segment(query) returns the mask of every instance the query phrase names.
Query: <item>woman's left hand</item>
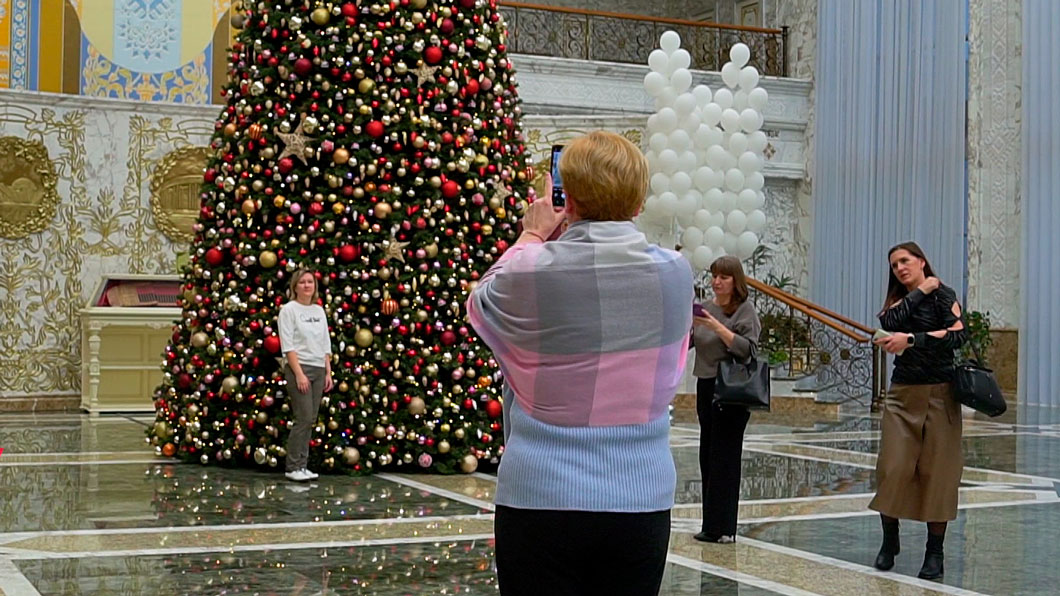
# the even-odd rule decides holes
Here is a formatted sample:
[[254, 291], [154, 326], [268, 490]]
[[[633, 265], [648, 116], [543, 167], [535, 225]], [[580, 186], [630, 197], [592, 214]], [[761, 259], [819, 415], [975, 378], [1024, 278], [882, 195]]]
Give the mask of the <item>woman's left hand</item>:
[[910, 347], [909, 342], [909, 335], [905, 333], [895, 333], [893, 335], [875, 340], [874, 343], [879, 346], [888, 353], [896, 354]]
[[324, 392], [329, 392], [333, 389], [334, 385], [332, 377], [330, 373], [328, 373], [325, 378], [324, 383]]

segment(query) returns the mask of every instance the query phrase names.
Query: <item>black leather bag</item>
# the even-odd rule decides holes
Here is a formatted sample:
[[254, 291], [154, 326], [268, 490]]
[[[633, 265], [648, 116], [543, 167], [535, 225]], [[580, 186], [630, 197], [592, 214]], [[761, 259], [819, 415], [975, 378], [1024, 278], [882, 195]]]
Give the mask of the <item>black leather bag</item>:
[[981, 365], [982, 359], [977, 346], [972, 345], [976, 357], [975, 360], [958, 361], [955, 366], [954, 393], [956, 398], [961, 403], [991, 417], [999, 416], [1006, 411], [1007, 405], [992, 370]]
[[751, 409], [770, 410], [770, 369], [767, 362], [758, 360], [753, 349], [750, 358], [743, 363], [736, 360], [719, 362], [715, 386], [714, 402], [724, 406], [738, 406]]

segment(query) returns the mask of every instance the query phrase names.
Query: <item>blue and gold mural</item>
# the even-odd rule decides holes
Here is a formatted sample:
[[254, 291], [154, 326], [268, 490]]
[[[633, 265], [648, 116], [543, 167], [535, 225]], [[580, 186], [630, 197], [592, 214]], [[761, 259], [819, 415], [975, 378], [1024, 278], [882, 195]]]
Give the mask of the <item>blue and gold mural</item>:
[[220, 90], [226, 78], [226, 51], [235, 32], [229, 25], [230, 0], [0, 0], [0, 88], [8, 88], [138, 100], [201, 104], [220, 103]]

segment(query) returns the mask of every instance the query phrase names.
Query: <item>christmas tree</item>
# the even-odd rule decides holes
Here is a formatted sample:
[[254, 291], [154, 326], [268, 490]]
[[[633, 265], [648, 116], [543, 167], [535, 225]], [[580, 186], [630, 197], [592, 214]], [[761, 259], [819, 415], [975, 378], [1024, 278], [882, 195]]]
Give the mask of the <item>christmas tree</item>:
[[311, 444], [310, 464], [320, 469], [364, 473], [386, 468], [474, 472], [480, 460], [495, 462], [503, 451], [500, 421], [500, 372], [486, 347], [466, 324], [463, 307], [469, 290], [515, 239], [515, 223], [530, 190], [512, 65], [506, 55], [504, 25], [494, 0], [418, 0], [327, 2], [316, 0], [272, 0], [234, 4], [232, 23], [241, 30], [230, 52], [230, 77], [205, 170], [196, 234], [183, 275], [182, 316], [163, 355], [164, 378], [155, 395], [156, 421], [147, 436], [159, 454], [198, 462], [275, 467], [282, 456], [291, 415], [282, 375], [276, 317], [287, 298], [288, 275], [300, 266], [314, 269], [331, 330], [335, 389], [325, 396]]

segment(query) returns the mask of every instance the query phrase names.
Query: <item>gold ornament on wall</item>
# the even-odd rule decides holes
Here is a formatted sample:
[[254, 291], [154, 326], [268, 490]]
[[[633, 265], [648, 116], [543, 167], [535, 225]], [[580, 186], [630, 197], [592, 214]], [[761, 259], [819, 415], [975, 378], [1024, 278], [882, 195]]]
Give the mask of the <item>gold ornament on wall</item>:
[[194, 239], [193, 226], [197, 219], [199, 213], [201, 186], [203, 182], [203, 172], [209, 157], [209, 149], [205, 147], [181, 147], [167, 154], [158, 164], [151, 176], [151, 192], [150, 203], [157, 227], [173, 242], [187, 243]]
[[0, 237], [11, 239], [23, 238], [44, 231], [55, 216], [60, 199], [57, 190], [57, 174], [46, 148], [42, 143], [15, 137], [0, 137], [0, 225]]

